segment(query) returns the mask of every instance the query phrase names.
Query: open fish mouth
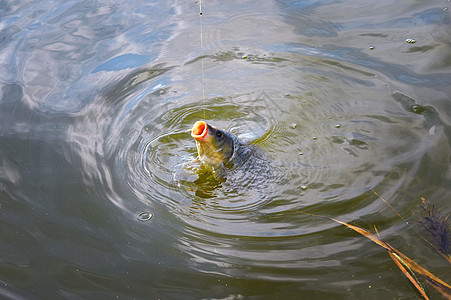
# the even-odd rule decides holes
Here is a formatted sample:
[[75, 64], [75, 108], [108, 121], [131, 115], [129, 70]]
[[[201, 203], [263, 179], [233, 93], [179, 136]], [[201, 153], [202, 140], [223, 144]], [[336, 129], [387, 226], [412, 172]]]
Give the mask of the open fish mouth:
[[[191, 130], [191, 136], [195, 139], [198, 152], [198, 158], [203, 162], [209, 165], [217, 165], [221, 164], [224, 160], [230, 156], [228, 152], [233, 152], [230, 145], [234, 145], [232, 141], [224, 138], [224, 133], [220, 130], [208, 124], [204, 121], [197, 121], [193, 126]], [[218, 132], [220, 133], [218, 136]]]
[[194, 139], [198, 140], [202, 140], [207, 136], [208, 130], [208, 126], [206, 122], [204, 121], [197, 121], [193, 126], [192, 130], [191, 131], [191, 135]]

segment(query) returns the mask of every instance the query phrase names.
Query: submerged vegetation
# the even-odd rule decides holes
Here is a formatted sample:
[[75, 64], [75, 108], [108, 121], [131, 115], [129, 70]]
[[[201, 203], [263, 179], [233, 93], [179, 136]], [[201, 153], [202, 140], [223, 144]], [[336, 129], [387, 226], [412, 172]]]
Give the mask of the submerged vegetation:
[[[421, 266], [385, 241], [380, 238], [377, 228], [374, 225], [375, 234], [359, 227], [330, 217], [318, 215], [301, 211], [301, 213], [312, 216], [325, 218], [343, 225], [353, 230], [369, 239], [378, 245], [386, 249], [389, 255], [395, 263], [404, 274], [412, 283], [424, 299], [429, 299], [418, 278], [422, 278], [443, 295], [446, 299], [451, 299], [451, 286]], [[433, 204], [421, 197], [422, 203], [420, 207], [422, 211], [420, 223], [430, 235], [432, 239], [429, 241], [416, 231], [409, 226], [412, 230], [436, 250], [447, 262], [451, 264], [451, 240], [448, 221], [450, 216], [444, 216], [437, 210]], [[372, 192], [386, 203], [404, 222], [408, 223], [388, 202], [375, 192]]]
[[451, 264], [451, 237], [449, 225], [448, 221], [449, 219], [449, 215], [445, 216], [441, 215], [440, 211], [432, 204], [428, 201], [421, 197], [422, 203], [420, 206], [422, 213], [420, 222], [428, 232], [432, 239], [432, 243], [436, 246], [439, 252], [447, 258]]

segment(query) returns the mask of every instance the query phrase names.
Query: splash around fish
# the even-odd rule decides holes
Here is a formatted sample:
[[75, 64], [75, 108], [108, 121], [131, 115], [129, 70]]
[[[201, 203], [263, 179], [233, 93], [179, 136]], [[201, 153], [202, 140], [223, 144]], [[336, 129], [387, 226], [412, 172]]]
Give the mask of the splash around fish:
[[247, 142], [230, 132], [219, 128], [202, 120], [194, 123], [191, 129], [186, 131], [194, 138], [197, 150], [197, 157], [193, 160], [184, 163], [181, 169], [174, 174], [174, 178], [179, 186], [201, 198], [226, 197], [235, 197], [239, 195], [245, 195], [249, 201], [257, 201], [261, 204], [278, 192], [277, 183], [284, 178], [284, 173], [278, 164], [272, 161], [265, 151], [258, 146]]

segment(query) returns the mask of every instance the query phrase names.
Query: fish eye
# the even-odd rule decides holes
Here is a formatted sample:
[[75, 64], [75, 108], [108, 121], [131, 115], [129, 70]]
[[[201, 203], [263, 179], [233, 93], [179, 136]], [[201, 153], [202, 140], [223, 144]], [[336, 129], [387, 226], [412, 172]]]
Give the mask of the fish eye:
[[216, 136], [220, 138], [220, 136], [221, 138], [223, 134], [221, 130], [217, 130], [216, 132]]

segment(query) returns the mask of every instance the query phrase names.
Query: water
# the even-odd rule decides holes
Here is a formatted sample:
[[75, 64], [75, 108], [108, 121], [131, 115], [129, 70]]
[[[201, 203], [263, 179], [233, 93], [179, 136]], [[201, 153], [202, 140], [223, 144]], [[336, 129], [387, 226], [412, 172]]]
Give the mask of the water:
[[[417, 230], [427, 236], [418, 225], [420, 197], [425, 197], [447, 215], [450, 211], [451, 66], [449, 1], [259, 1], [202, 1], [203, 50], [200, 46], [199, 4], [193, 1], [137, 1], [129, 2], [87, 1], [18, 1], [0, 1], [0, 296], [6, 299], [337, 299], [421, 298], [383, 249], [363, 237], [329, 220], [300, 214], [302, 210], [339, 219], [372, 230], [376, 224], [382, 238], [449, 283], [451, 279], [448, 265], [397, 216], [372, 190], [378, 192]], [[183, 165], [197, 157], [194, 140], [185, 131], [205, 116], [206, 121], [259, 145], [281, 169], [276, 183], [256, 182], [253, 188], [234, 189], [207, 175], [200, 177], [183, 171]], [[202, 58], [204, 66], [205, 101], [202, 94]], [[426, 292], [434, 298], [439, 295], [425, 283]]]

